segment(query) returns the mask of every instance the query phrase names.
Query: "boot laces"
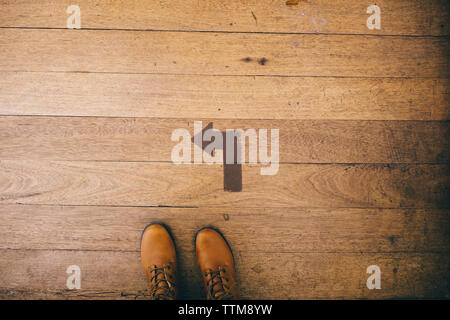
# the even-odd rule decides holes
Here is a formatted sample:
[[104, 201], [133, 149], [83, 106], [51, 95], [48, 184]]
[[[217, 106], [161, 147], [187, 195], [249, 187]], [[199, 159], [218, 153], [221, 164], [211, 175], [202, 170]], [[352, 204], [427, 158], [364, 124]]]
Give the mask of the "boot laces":
[[233, 299], [230, 289], [228, 285], [223, 282], [229, 282], [229, 279], [225, 277], [224, 273], [226, 273], [226, 269], [221, 266], [216, 270], [210, 270], [205, 273], [205, 277], [209, 277], [206, 283], [207, 288], [209, 296], [214, 300], [222, 300]]
[[171, 265], [167, 265], [160, 267], [155, 266], [153, 267], [149, 267], [149, 273], [151, 276], [149, 280], [149, 285], [151, 289], [150, 293], [153, 299], [158, 300], [166, 300], [175, 298], [175, 283], [172, 275], [167, 271], [171, 269]]

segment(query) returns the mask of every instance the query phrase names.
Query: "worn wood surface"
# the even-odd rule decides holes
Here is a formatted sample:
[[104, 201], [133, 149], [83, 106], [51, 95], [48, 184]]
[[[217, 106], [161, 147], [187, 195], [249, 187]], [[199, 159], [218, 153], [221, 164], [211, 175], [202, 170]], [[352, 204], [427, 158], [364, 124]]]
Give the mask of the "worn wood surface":
[[134, 117], [240, 119], [320, 119], [343, 120], [450, 120], [449, 95], [449, 79], [399, 78], [368, 78], [276, 77], [173, 75], [139, 74], [57, 73], [45, 72], [3, 72], [0, 77], [0, 115], [44, 115]]
[[[234, 249], [242, 297], [250, 299], [299, 299], [450, 298], [449, 211], [450, 207], [449, 140], [449, 1], [381, 0], [381, 31], [366, 28], [367, 5], [356, 0], [262, 1], [196, 1], [116, 0], [80, 1], [82, 30], [66, 30], [67, 3], [57, 0], [29, 1], [0, 0], [0, 299], [146, 299], [146, 285], [139, 257], [139, 232], [151, 221], [163, 221], [171, 227], [178, 247], [182, 298], [202, 298], [201, 278], [194, 259], [193, 234], [203, 225], [215, 225], [223, 231]], [[180, 127], [192, 132], [195, 119], [221, 130], [229, 128], [280, 129], [280, 166], [277, 176], [260, 176], [261, 165], [242, 165], [242, 192], [225, 192], [222, 165], [173, 165], [170, 159], [172, 130]], [[81, 290], [66, 289], [67, 267], [74, 264], [82, 268]], [[368, 290], [366, 267], [377, 264], [381, 269], [382, 290]]]
[[[345, 121], [240, 120], [202, 119], [203, 127], [213, 122], [213, 128], [224, 131], [228, 128], [245, 129], [255, 128], [280, 130], [280, 151], [279, 162], [284, 163], [448, 163], [450, 159], [450, 134], [448, 121]], [[187, 129], [194, 137], [194, 123], [193, 119], [105, 118], [63, 117], [0, 117], [0, 139], [4, 140], [0, 147], [0, 159], [71, 160], [146, 161], [171, 161], [172, 148], [178, 143], [171, 140], [172, 131], [178, 128]], [[246, 154], [247, 163], [249, 146], [247, 139]], [[442, 138], [436, 142], [436, 136]]]
[[[448, 293], [447, 289], [449, 260], [448, 256], [430, 253], [394, 253], [390, 254], [376, 253], [282, 253], [266, 250], [257, 252], [244, 250], [236, 255], [242, 298], [257, 297], [264, 299], [313, 298], [380, 298], [445, 297]], [[0, 250], [2, 257], [0, 267], [3, 272], [3, 279], [8, 279], [10, 284], [2, 284], [0, 298], [46, 298], [50, 299], [73, 298], [82, 298], [144, 299], [146, 292], [146, 282], [139, 259], [140, 252], [49, 250]], [[183, 251], [181, 257], [181, 297], [203, 298], [199, 271], [194, 262], [194, 253], [191, 249]], [[375, 263], [383, 270], [383, 290], [366, 290], [366, 267]], [[80, 290], [66, 290], [66, 267], [73, 264], [79, 265], [83, 269], [82, 280], [85, 286]]]
[[334, 164], [280, 164], [278, 175], [260, 175], [260, 165], [243, 165], [243, 192], [223, 192], [223, 172], [222, 165], [204, 165], [142, 162], [30, 161], [24, 160], [11, 161], [5, 160], [0, 162], [0, 178], [3, 182], [0, 186], [0, 203], [45, 204], [88, 205], [188, 206], [193, 207], [210, 206], [231, 207], [281, 207], [300, 206], [323, 207], [378, 207], [382, 208], [399, 207], [450, 207], [448, 192], [450, 180], [448, 173], [449, 165], [363, 164], [344, 165]]
[[147, 32], [143, 31], [79, 30], [52, 30], [0, 29], [0, 71], [27, 71], [140, 73], [175, 74], [251, 75], [379, 77], [448, 77], [449, 73], [447, 55], [450, 46], [447, 38], [433, 37], [381, 37], [346, 35], [239, 34], [208, 33]]
[[348, 253], [367, 252], [373, 253], [418, 252], [447, 252], [450, 242], [448, 234], [449, 224], [448, 218], [449, 209], [409, 209], [349, 208], [228, 208], [207, 207], [197, 208], [141, 207], [16, 205], [0, 205], [0, 212], [5, 222], [0, 227], [1, 240], [0, 249], [12, 249], [43, 250], [47, 249], [70, 250], [139, 251], [139, 237], [144, 226], [150, 221], [156, 220], [164, 223], [170, 227], [181, 252], [192, 249], [194, 232], [204, 225], [215, 225], [225, 234], [237, 252], [266, 250], [285, 253], [302, 252], [344, 252]]
[[[82, 16], [82, 28], [125, 29], [145, 29], [191, 31], [256, 32], [319, 33], [355, 34], [436, 35], [449, 35], [449, 5], [447, 0], [418, 1], [412, 0], [385, 0], [375, 1], [382, 11], [382, 30], [367, 30], [366, 22], [370, 15], [366, 13], [367, 7], [373, 3], [356, 0], [341, 0], [333, 1], [321, 0], [299, 1], [273, 0], [230, 0], [226, 1], [214, 0], [205, 1], [187, 0], [172, 0], [168, 1], [150, 0], [115, 1], [105, 0], [96, 1], [94, 6], [90, 0], [79, 0], [75, 2], [80, 8]], [[65, 28], [67, 19], [66, 8], [70, 5], [66, 2], [57, 0], [29, 1], [3, 0], [0, 15], [0, 27], [57, 28]]]

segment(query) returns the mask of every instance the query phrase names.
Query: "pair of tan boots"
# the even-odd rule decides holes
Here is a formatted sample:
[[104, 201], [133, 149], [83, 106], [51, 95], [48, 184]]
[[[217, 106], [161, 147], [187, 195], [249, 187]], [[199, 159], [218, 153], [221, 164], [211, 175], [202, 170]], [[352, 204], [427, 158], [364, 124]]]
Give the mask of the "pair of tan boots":
[[[207, 299], [212, 300], [230, 300], [238, 299], [238, 289], [232, 252], [226, 240], [219, 231], [211, 227], [205, 227], [196, 232], [195, 238], [195, 242], [197, 261], [202, 274]], [[145, 228], [141, 237], [141, 258], [142, 264], [146, 273], [151, 298], [157, 300], [169, 300], [176, 299], [178, 294], [177, 285], [177, 272], [176, 251], [173, 238], [169, 230], [165, 225], [158, 223], [152, 223]]]

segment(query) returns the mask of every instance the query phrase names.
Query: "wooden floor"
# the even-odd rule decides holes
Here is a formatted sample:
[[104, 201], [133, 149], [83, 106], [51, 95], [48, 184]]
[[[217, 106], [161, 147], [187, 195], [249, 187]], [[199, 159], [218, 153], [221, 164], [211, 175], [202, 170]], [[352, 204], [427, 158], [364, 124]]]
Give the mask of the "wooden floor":
[[[202, 298], [202, 284], [194, 253], [193, 234], [200, 226], [213, 225], [222, 230], [234, 250], [243, 299], [313, 299], [450, 298], [450, 107], [449, 103], [450, 3], [446, 0], [383, 0], [375, 2], [381, 9], [381, 30], [369, 30], [366, 25], [368, 4], [357, 0], [250, 0], [206, 1], [184, 0], [77, 0], [81, 13], [81, 30], [68, 30], [66, 25], [68, 1], [0, 0], [0, 299], [142, 299], [147, 289], [140, 263], [139, 240], [141, 230], [151, 221], [161, 221], [171, 226], [178, 248], [182, 298]], [[173, 165], [171, 133], [177, 128], [192, 130], [194, 121], [212, 122], [215, 128], [280, 128], [280, 165], [278, 175], [261, 176], [259, 164], [242, 165], [242, 192], [224, 192], [222, 165]], [[366, 268], [372, 264], [381, 268], [381, 290], [368, 290]], [[68, 290], [66, 268], [77, 264], [81, 270], [81, 290]]]

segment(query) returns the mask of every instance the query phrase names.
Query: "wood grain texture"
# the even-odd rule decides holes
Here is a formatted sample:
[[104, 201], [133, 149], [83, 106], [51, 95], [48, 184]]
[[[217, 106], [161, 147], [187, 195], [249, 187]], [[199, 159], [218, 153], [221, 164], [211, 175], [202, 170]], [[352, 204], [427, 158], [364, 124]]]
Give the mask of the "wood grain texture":
[[[281, 163], [448, 163], [450, 159], [450, 134], [448, 122], [428, 121], [360, 121], [240, 120], [204, 119], [203, 127], [212, 122], [214, 128], [223, 131], [227, 129], [265, 129], [280, 129], [279, 151]], [[172, 148], [178, 143], [171, 140], [172, 132], [178, 128], [187, 129], [194, 137], [194, 121], [190, 119], [109, 118], [59, 117], [0, 117], [0, 159], [74, 160], [145, 161], [162, 161], [171, 162]], [[246, 154], [249, 147], [246, 141]]]
[[[214, 224], [224, 232], [234, 251], [243, 299], [450, 298], [450, 237], [449, 74], [449, 1], [380, 0], [382, 30], [367, 30], [367, 4], [357, 0], [311, 0], [288, 6], [285, 0], [173, 1], [116, 0], [80, 1], [83, 30], [66, 30], [67, 3], [56, 0], [0, 0], [0, 299], [146, 299], [146, 283], [139, 256], [139, 232], [151, 221], [162, 221], [171, 226], [179, 252], [181, 298], [203, 298], [200, 274], [195, 262], [193, 236], [198, 227]], [[222, 165], [173, 165], [169, 155], [175, 143], [169, 140], [174, 129], [185, 128], [192, 132], [194, 119], [213, 123], [215, 128], [280, 128], [280, 167], [277, 176], [260, 176], [261, 165], [243, 165], [242, 192], [225, 192]], [[67, 266], [77, 264], [82, 269], [82, 290], [66, 290]], [[368, 290], [366, 268], [374, 264], [381, 267], [382, 290]]]
[[38, 30], [0, 29], [0, 71], [102, 72], [129, 73], [243, 75], [327, 76], [366, 77], [448, 77], [449, 73], [447, 54], [449, 50], [449, 41], [444, 38], [398, 37], [381, 37], [340, 35], [236, 34], [187, 33], [165, 32], [79, 30]]
[[[255, 252], [243, 251], [235, 256], [242, 299], [278, 299], [351, 298], [357, 296], [361, 298], [393, 298], [448, 297], [448, 277], [449, 259], [445, 256], [433, 254], [407, 254], [401, 253], [391, 254], [301, 253]], [[140, 264], [139, 252], [40, 250], [1, 250], [0, 268], [2, 272], [0, 298], [11, 298], [60, 299], [64, 298], [89, 299], [95, 298], [122, 299], [145, 299], [146, 289], [145, 275]], [[180, 297], [203, 298], [201, 279], [194, 258], [194, 253], [192, 249], [181, 256]], [[366, 286], [366, 267], [376, 263], [382, 271], [382, 290], [368, 290]], [[81, 290], [66, 290], [67, 267], [74, 264], [81, 266]]]
[[[372, 3], [363, 3], [358, 0], [339, 0], [330, 2], [325, 0], [301, 1], [295, 6], [288, 6], [286, 0], [231, 0], [227, 1], [213, 0], [206, 1], [184, 0], [173, 0], [169, 1], [147, 0], [117, 1], [101, 0], [94, 3], [87, 0], [78, 0], [82, 15], [82, 28], [133, 29], [148, 29], [198, 31], [255, 32], [337, 33], [417, 35], [449, 35], [449, 5], [447, 0], [420, 1], [408, 0], [383, 0], [375, 2], [381, 8], [382, 30], [369, 30], [366, 26], [366, 20], [370, 15], [366, 13], [366, 8]], [[65, 10], [69, 4], [65, 2], [52, 0], [36, 1], [29, 0], [23, 1], [6, 0], [1, 2], [0, 27], [32, 27], [65, 28], [68, 15]]]
[[0, 115], [46, 115], [134, 117], [247, 119], [303, 119], [378, 120], [450, 120], [449, 95], [450, 83], [448, 79], [400, 78], [365, 78], [269, 77], [130, 74], [59, 73], [2, 72], [0, 76]]
[[449, 185], [448, 165], [405, 165], [363, 164], [359, 165], [317, 164], [281, 164], [277, 176], [260, 176], [260, 165], [243, 165], [243, 192], [223, 192], [223, 170], [221, 165], [175, 165], [171, 163], [55, 161], [0, 161], [0, 203], [87, 205], [181, 206], [258, 207], [377, 207], [381, 208], [404, 207], [441, 207], [448, 208], [450, 204], [448, 195]]
[[78, 206], [6, 205], [0, 205], [0, 249], [53, 250], [71, 250], [140, 251], [139, 240], [143, 227], [153, 221], [163, 222], [171, 228], [179, 252], [190, 252], [193, 248], [193, 236], [198, 229], [206, 225], [211, 225], [220, 229], [226, 236], [236, 254], [251, 252], [308, 253], [361, 253], [416, 253], [433, 252], [447, 254], [450, 243], [448, 209], [382, 209], [360, 208], [224, 208], [205, 207], [201, 208], [169, 208]]

